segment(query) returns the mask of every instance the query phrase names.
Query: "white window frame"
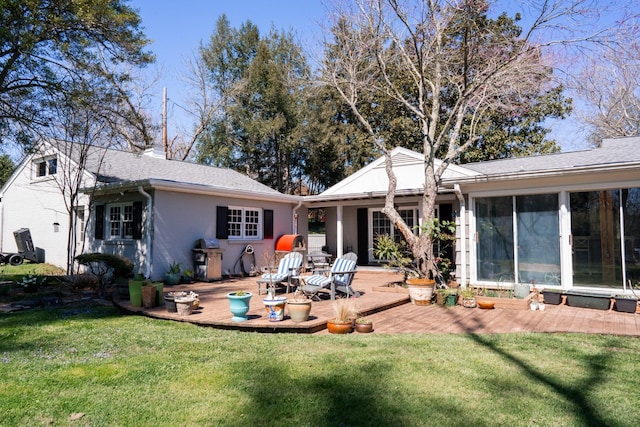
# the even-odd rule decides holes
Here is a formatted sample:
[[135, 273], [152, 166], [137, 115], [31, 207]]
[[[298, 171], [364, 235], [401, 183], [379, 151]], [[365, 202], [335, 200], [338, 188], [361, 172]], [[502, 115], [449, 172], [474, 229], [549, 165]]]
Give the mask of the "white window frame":
[[[105, 240], [133, 239], [133, 229], [134, 225], [133, 214], [133, 202], [127, 202], [123, 203], [106, 204], [105, 211]], [[119, 231], [114, 235], [113, 225], [116, 223]], [[126, 227], [127, 223], [131, 234], [125, 234]], [[111, 211], [116, 208], [121, 209], [117, 214]], [[116, 219], [115, 215], [119, 216]]]
[[263, 240], [263, 209], [252, 207], [229, 206], [228, 235], [228, 240]]
[[[43, 179], [57, 174], [58, 164], [56, 156], [47, 156], [34, 161], [33, 164], [33, 175], [34, 179]], [[41, 175], [41, 168], [45, 167], [43, 172]]]

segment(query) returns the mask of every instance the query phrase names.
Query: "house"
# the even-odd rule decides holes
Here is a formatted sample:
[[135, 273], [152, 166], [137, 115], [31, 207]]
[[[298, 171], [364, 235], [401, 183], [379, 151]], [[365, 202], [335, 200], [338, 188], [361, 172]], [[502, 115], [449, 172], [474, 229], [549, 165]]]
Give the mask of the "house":
[[[437, 198], [437, 217], [456, 220], [457, 226], [455, 260], [457, 281], [488, 287], [511, 286], [515, 283], [529, 283], [568, 290], [622, 291], [628, 289], [628, 280], [640, 281], [640, 137], [604, 140], [600, 148], [580, 151], [482, 162], [449, 167], [443, 177]], [[393, 227], [382, 213], [387, 182], [383, 159], [380, 158], [319, 195], [304, 198], [308, 209], [325, 208], [327, 220], [327, 244], [330, 251], [339, 254], [352, 250], [359, 254], [359, 264], [373, 264], [377, 262], [372, 253], [373, 239], [379, 233], [394, 233]], [[422, 154], [398, 148], [391, 152], [395, 172], [398, 177], [395, 205], [410, 226], [418, 224], [421, 211], [421, 197], [424, 172]]]
[[[306, 234], [306, 223], [297, 224], [298, 215], [306, 216], [301, 197], [282, 194], [233, 170], [165, 159], [164, 152], [152, 148], [141, 154], [101, 148], [59, 143], [49, 144], [24, 159], [0, 191], [0, 252], [16, 251], [13, 231], [22, 228], [30, 228], [34, 244], [44, 251], [45, 261], [62, 267], [66, 266], [70, 211], [77, 217], [71, 234], [77, 236], [76, 253], [97, 252], [118, 254], [134, 260], [136, 271], [155, 280], [162, 279], [172, 263], [180, 263], [183, 269], [194, 269], [194, 245], [201, 239], [216, 243], [222, 253], [221, 267], [222, 273], [237, 274], [265, 265], [265, 256], [273, 252], [277, 238], [286, 234]], [[67, 208], [70, 190], [79, 189], [78, 201], [71, 211]]]

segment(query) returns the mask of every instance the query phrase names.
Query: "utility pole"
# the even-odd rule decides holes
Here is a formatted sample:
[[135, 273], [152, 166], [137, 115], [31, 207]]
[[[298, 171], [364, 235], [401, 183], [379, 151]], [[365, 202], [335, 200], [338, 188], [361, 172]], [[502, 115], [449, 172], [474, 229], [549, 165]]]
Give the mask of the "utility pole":
[[163, 89], [163, 101], [162, 124], [162, 136], [163, 150], [166, 157], [168, 153], [167, 132], [167, 89], [165, 86]]

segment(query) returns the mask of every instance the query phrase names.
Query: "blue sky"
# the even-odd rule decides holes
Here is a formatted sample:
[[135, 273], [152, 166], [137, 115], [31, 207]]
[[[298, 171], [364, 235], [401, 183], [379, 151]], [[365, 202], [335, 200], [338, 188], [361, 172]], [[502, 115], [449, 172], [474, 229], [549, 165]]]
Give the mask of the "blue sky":
[[175, 104], [184, 105], [185, 89], [181, 77], [186, 71], [185, 63], [196, 51], [201, 42], [206, 44], [214, 30], [216, 21], [225, 13], [232, 27], [238, 27], [249, 19], [264, 35], [273, 27], [279, 30], [292, 31], [296, 36], [296, 40], [307, 50], [313, 50], [318, 44], [321, 33], [320, 26], [325, 15], [325, 9], [320, 0], [183, 0], [179, 1], [131, 0], [128, 5], [137, 10], [142, 19], [145, 35], [154, 42], [148, 48], [156, 54], [156, 64], [149, 71], [150, 76], [157, 69], [162, 75], [153, 93], [153, 117], [159, 121], [162, 105], [162, 88], [166, 86], [169, 100], [168, 115], [169, 138], [176, 133], [176, 121], [187, 121], [180, 109]]
[[[161, 77], [153, 91], [152, 114], [156, 122], [160, 122], [162, 103], [162, 88], [166, 86], [169, 100], [168, 107], [168, 134], [170, 139], [179, 132], [179, 125], [188, 129], [190, 121], [180, 106], [185, 105], [186, 90], [181, 78], [186, 69], [185, 63], [196, 51], [201, 42], [207, 43], [215, 27], [215, 23], [221, 14], [226, 14], [232, 27], [238, 27], [248, 20], [257, 25], [262, 33], [266, 33], [273, 27], [279, 30], [292, 31], [303, 48], [309, 53], [317, 52], [322, 32], [321, 26], [327, 24], [327, 13], [321, 0], [183, 0], [179, 1], [131, 0], [128, 4], [138, 11], [141, 16], [145, 34], [154, 42], [148, 47], [156, 54], [156, 64], [149, 71], [150, 76], [158, 69]], [[568, 151], [586, 148], [585, 136], [580, 134], [577, 123], [570, 121], [555, 121], [551, 123], [553, 135], [560, 143], [564, 151]]]

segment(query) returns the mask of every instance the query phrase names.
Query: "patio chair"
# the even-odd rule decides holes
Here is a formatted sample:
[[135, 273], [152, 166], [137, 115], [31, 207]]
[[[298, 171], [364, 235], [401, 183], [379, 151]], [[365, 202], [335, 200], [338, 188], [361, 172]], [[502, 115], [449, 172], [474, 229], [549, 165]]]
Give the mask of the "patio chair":
[[335, 260], [330, 270], [323, 272], [317, 271], [311, 276], [305, 278], [305, 282], [301, 287], [302, 291], [308, 298], [319, 299], [318, 293], [321, 289], [330, 288], [331, 300], [334, 300], [336, 291], [343, 293], [348, 297], [352, 295], [359, 298], [359, 293], [352, 290], [351, 283], [356, 272], [357, 254], [350, 252]]
[[330, 265], [331, 255], [323, 251], [319, 252], [312, 252], [307, 255], [307, 258], [310, 265], [310, 271], [315, 272], [321, 270], [325, 270], [329, 269]]
[[301, 252], [290, 252], [283, 257], [280, 261], [276, 272], [263, 274], [257, 282], [258, 286], [258, 295], [261, 295], [261, 287], [263, 283], [269, 286], [273, 284], [281, 284], [286, 282], [286, 292], [289, 293], [289, 289], [291, 284], [292, 278], [297, 277], [303, 261], [303, 256]]

